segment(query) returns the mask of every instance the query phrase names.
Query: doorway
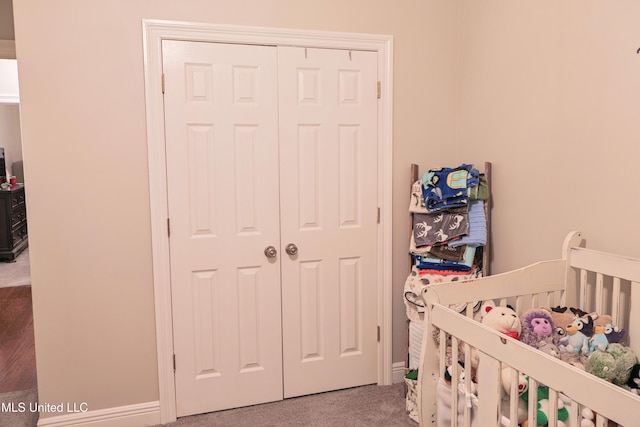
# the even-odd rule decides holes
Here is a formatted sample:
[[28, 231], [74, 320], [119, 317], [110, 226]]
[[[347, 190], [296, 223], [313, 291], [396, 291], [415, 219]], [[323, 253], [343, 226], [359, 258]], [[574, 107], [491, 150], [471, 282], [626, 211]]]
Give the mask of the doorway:
[[[0, 201], [3, 205], [0, 211], [0, 227], [4, 227], [1, 233], [2, 247], [3, 253], [0, 257], [0, 323], [2, 327], [0, 334], [0, 401], [10, 404], [37, 402], [37, 376], [36, 372], [29, 250], [27, 245], [26, 226], [26, 211], [23, 200], [20, 206], [12, 203], [8, 207], [8, 200], [13, 201], [18, 187], [22, 187], [24, 183], [22, 164], [22, 140], [20, 130], [20, 110], [14, 41], [0, 40], [0, 122], [0, 145], [3, 158], [0, 163], [3, 169], [1, 177], [16, 176], [17, 185], [0, 190], [3, 194]], [[35, 425], [37, 414], [17, 413], [3, 415], [8, 423], [24, 425]], [[23, 236], [19, 234], [22, 229], [26, 230]], [[21, 188], [19, 193], [23, 195], [25, 190]]]
[[279, 46], [295, 44], [303, 48], [326, 48], [369, 51], [377, 52], [377, 67], [380, 84], [380, 99], [377, 106], [378, 126], [377, 161], [378, 175], [370, 190], [376, 192], [380, 211], [380, 222], [378, 226], [375, 280], [374, 291], [377, 295], [377, 322], [380, 327], [380, 340], [377, 351], [377, 383], [382, 384], [391, 384], [391, 164], [391, 38], [387, 36], [371, 36], [257, 28], [236, 27], [145, 21], [145, 74], [147, 93], [147, 126], [148, 132], [152, 227], [157, 331], [161, 418], [163, 423], [176, 420], [175, 378], [173, 374], [173, 339], [171, 311], [171, 278], [167, 223], [168, 215], [167, 185], [162, 86], [162, 41], [167, 40], [195, 40], [220, 43], [237, 43]]

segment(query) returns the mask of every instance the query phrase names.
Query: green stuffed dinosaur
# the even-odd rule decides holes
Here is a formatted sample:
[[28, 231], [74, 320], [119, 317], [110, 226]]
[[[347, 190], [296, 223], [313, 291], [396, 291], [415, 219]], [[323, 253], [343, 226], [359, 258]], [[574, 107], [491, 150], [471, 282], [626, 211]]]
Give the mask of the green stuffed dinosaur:
[[[548, 412], [549, 408], [549, 389], [545, 386], [539, 385], [537, 389], [537, 426], [544, 426], [548, 424], [549, 418]], [[558, 420], [557, 427], [566, 427], [566, 422], [569, 417], [569, 412], [564, 406], [564, 402], [560, 399], [558, 399], [558, 409], [557, 418]], [[529, 393], [530, 387], [520, 396], [528, 405]], [[522, 423], [523, 427], [528, 427], [528, 420], [526, 420]], [[527, 377], [528, 382], [529, 377]]]

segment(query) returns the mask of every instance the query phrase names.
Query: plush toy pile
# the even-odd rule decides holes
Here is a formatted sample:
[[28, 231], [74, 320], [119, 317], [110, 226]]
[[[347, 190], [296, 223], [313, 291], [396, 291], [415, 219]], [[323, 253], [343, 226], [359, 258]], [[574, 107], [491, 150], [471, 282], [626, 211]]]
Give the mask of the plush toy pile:
[[[640, 364], [632, 349], [624, 345], [625, 331], [613, 324], [611, 316], [585, 312], [576, 308], [562, 307], [530, 309], [519, 316], [509, 307], [497, 306], [491, 301], [483, 304], [476, 320], [512, 339], [516, 339], [545, 353], [637, 394], [640, 394]], [[527, 402], [529, 398], [528, 378], [522, 373], [517, 381], [519, 398], [518, 416], [520, 425], [527, 426]], [[537, 390], [538, 426], [545, 426], [549, 418], [549, 389], [543, 385], [538, 385]], [[503, 418], [508, 415], [508, 406], [512, 368], [503, 364], [501, 375], [503, 407]], [[568, 419], [570, 400], [560, 393], [558, 399], [557, 425], [561, 427], [568, 425]], [[594, 414], [587, 408], [583, 408], [579, 425], [583, 427], [594, 426]], [[479, 359], [476, 351], [472, 347], [471, 352], [472, 369], [479, 370]], [[452, 364], [448, 352], [446, 365]]]
[[[580, 309], [565, 307], [531, 309], [521, 315], [522, 331], [520, 341], [536, 348], [614, 384], [638, 392], [640, 385], [640, 367], [636, 356], [632, 350], [621, 343], [625, 335], [625, 331], [612, 324], [611, 316], [585, 312]], [[541, 402], [548, 394], [548, 388], [541, 385], [538, 389], [538, 426], [546, 425], [549, 415], [545, 410], [546, 405]], [[568, 417], [563, 401], [558, 401], [558, 426], [564, 426]], [[587, 410], [582, 413], [581, 427], [593, 426], [593, 414]], [[529, 397], [524, 393], [524, 399]]]

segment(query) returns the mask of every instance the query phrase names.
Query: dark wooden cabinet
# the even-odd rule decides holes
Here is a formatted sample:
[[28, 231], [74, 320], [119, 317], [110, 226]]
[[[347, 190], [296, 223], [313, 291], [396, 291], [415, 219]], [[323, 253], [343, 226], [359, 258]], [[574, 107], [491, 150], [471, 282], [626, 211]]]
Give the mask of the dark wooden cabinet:
[[10, 190], [0, 190], [0, 259], [7, 260], [13, 260], [28, 246], [27, 233], [27, 222], [24, 185], [18, 184]]

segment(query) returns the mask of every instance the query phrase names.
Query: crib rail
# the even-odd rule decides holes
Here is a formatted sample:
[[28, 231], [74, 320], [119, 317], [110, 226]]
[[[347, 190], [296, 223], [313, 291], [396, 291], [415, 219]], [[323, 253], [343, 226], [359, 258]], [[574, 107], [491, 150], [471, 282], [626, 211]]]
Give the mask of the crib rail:
[[[499, 274], [487, 277], [458, 282], [453, 282], [440, 285], [434, 285], [424, 289], [422, 297], [427, 304], [440, 304], [445, 306], [491, 299], [498, 301], [521, 296], [525, 294], [538, 295], [537, 299], [544, 298], [551, 299], [551, 302], [564, 303], [558, 298], [564, 298], [561, 294], [565, 288], [565, 277], [567, 265], [564, 259], [539, 262], [511, 272]], [[492, 282], [490, 287], [475, 285], [486, 281], [488, 278]]]
[[[450, 359], [464, 361], [464, 366], [471, 366], [470, 353], [477, 349], [481, 366], [477, 378], [477, 414], [475, 427], [510, 425], [509, 419], [516, 419], [516, 380], [512, 381], [509, 409], [504, 410], [505, 400], [501, 399], [500, 366], [511, 366], [514, 375], [522, 373], [530, 377], [530, 392], [534, 394], [539, 385], [549, 386], [551, 411], [557, 411], [557, 397], [566, 398], [570, 416], [569, 426], [581, 427], [580, 414], [583, 408], [589, 408], [596, 413], [595, 423], [596, 427], [606, 427], [610, 421], [626, 427], [640, 425], [640, 397], [584, 371], [534, 349], [514, 339], [508, 338], [474, 320], [472, 307], [479, 301], [492, 300], [499, 305], [511, 305], [518, 314], [535, 307], [569, 306], [611, 315], [614, 323], [629, 332], [624, 341], [640, 358], [640, 260], [588, 249], [581, 247], [584, 242], [580, 233], [569, 233], [565, 240], [562, 259], [539, 262], [514, 271], [468, 281], [434, 285], [424, 289], [422, 297], [426, 304], [425, 327], [422, 348], [418, 395], [421, 426], [436, 425], [436, 389], [445, 369], [445, 347], [437, 343], [449, 343]], [[460, 383], [461, 393], [451, 393], [451, 408], [465, 407], [463, 418], [458, 418], [451, 409], [451, 427], [471, 426], [470, 403], [471, 375], [467, 374]], [[529, 425], [537, 425], [532, 401], [528, 411]], [[452, 384], [456, 384], [462, 369], [454, 364]], [[549, 422], [550, 427], [563, 425], [553, 418]], [[461, 316], [461, 307], [466, 307]]]
[[[443, 306], [435, 305], [431, 312], [432, 324], [471, 346], [480, 349], [480, 369], [478, 373], [478, 400], [483, 403], [478, 407], [478, 426], [500, 425], [499, 411], [500, 405], [500, 386], [499, 378], [501, 362], [547, 386], [556, 393], [561, 393], [571, 400], [594, 411], [601, 419], [605, 418], [625, 426], [636, 426], [640, 417], [640, 397], [581, 370], [540, 352], [533, 364], [530, 358], [532, 348], [514, 339], [506, 338], [492, 329], [478, 323]], [[575, 425], [580, 426], [578, 417], [574, 416]], [[549, 425], [553, 427], [555, 419], [551, 419]]]
[[569, 265], [576, 275], [577, 284], [575, 288], [575, 295], [567, 296], [567, 300], [577, 307], [586, 307], [590, 310], [600, 313], [610, 314], [614, 324], [634, 333], [628, 334], [626, 343], [640, 358], [640, 315], [631, 316], [633, 312], [637, 313], [640, 308], [640, 260], [635, 258], [619, 256], [599, 251], [582, 248], [572, 248], [569, 253]]

